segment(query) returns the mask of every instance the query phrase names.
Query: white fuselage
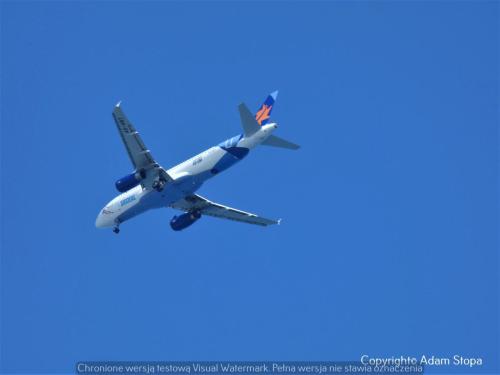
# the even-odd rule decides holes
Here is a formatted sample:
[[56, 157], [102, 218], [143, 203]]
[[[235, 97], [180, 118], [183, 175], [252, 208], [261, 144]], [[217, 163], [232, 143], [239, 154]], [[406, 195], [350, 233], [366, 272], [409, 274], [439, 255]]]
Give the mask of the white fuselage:
[[167, 183], [162, 191], [143, 187], [141, 184], [115, 197], [101, 210], [97, 217], [96, 222], [96, 227], [113, 227], [150, 209], [170, 206], [177, 201], [195, 192], [206, 180], [227, 169], [246, 156], [249, 151], [264, 141], [278, 125], [271, 123], [263, 126], [255, 133], [248, 137], [236, 136], [193, 157], [171, 168], [166, 172], [174, 181]]

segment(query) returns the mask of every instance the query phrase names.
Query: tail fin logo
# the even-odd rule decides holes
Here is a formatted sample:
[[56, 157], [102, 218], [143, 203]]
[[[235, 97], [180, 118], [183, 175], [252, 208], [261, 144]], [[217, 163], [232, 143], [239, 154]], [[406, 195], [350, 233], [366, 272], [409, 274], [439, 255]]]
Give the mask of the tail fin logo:
[[261, 108], [257, 113], [256, 112], [255, 118], [259, 124], [259, 125], [263, 125], [263, 123], [265, 124], [270, 117], [270, 113], [272, 109], [272, 105], [269, 105], [263, 104]]

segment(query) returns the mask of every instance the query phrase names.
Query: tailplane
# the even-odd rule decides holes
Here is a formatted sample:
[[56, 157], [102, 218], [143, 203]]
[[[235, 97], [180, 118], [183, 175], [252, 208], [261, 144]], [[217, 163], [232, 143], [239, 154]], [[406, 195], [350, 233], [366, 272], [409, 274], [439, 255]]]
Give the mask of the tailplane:
[[263, 145], [294, 150], [296, 150], [300, 148], [300, 146], [296, 144], [286, 140], [274, 135], [270, 135], [265, 141], [261, 143]]
[[239, 109], [241, 123], [244, 131], [244, 137], [248, 137], [257, 132], [260, 128], [260, 126], [251, 113], [248, 108], [244, 103], [241, 103], [238, 107], [238, 111]]
[[279, 91], [274, 91], [273, 93], [269, 94], [265, 101], [262, 104], [257, 112], [253, 116], [244, 103], [241, 103], [238, 108], [239, 109], [241, 122], [243, 127], [245, 136], [249, 136], [253, 134], [259, 130], [261, 126], [265, 125], [269, 122], [271, 113], [273, 107]]
[[[277, 90], [268, 95], [266, 99], [259, 108], [257, 112], [253, 116], [244, 103], [241, 103], [238, 108], [240, 113], [240, 117], [244, 132], [245, 137], [248, 137], [255, 133], [263, 126], [269, 123], [272, 110], [274, 106], [278, 94]], [[266, 140], [261, 143], [263, 145], [294, 150], [296, 150], [301, 146], [271, 134]]]

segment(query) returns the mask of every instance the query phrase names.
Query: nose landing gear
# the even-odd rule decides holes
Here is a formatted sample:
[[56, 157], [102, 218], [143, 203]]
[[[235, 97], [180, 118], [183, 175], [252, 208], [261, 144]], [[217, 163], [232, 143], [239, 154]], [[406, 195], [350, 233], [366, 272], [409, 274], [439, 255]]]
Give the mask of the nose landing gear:
[[116, 235], [117, 234], [120, 232], [119, 226], [120, 224], [120, 220], [118, 219], [116, 220], [115, 221], [115, 225], [113, 229], [113, 231]]

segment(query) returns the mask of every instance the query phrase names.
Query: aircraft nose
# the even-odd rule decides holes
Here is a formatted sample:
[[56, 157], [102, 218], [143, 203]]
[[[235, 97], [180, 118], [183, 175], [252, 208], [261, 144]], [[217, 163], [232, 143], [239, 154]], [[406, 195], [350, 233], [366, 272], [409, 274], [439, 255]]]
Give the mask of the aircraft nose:
[[95, 222], [95, 226], [98, 228], [104, 228], [112, 226], [112, 222], [110, 222], [110, 218], [106, 217], [102, 212], [100, 212], [97, 217]]
[[102, 228], [104, 223], [104, 219], [102, 213], [99, 213], [97, 217], [95, 222], [95, 226], [98, 228]]

